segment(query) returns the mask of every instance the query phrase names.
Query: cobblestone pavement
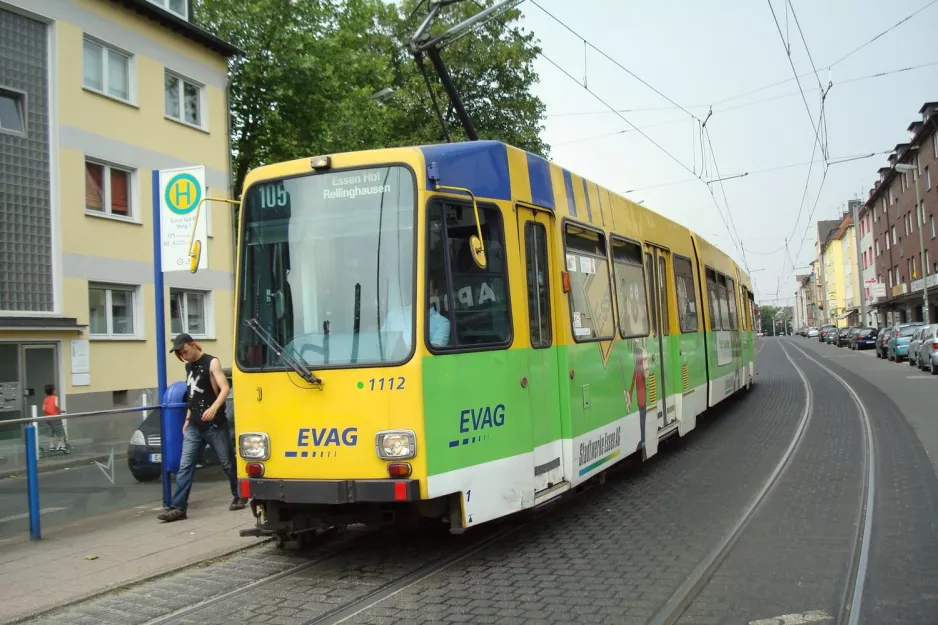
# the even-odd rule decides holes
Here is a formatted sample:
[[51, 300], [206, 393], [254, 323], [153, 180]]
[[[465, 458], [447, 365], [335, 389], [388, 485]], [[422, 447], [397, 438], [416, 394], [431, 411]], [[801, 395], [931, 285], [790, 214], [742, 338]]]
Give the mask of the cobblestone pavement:
[[[876, 484], [869, 572], [865, 589], [861, 623], [938, 624], [938, 479], [925, 448], [909, 421], [908, 411], [919, 411], [915, 419], [927, 414], [938, 420], [938, 379], [924, 373], [917, 383], [922, 385], [914, 397], [904, 396], [899, 398], [906, 407], [906, 414], [897, 405], [893, 381], [872, 383], [857, 373], [869, 366], [862, 356], [846, 359], [814, 342], [794, 343], [820, 360], [853, 387], [867, 407], [871, 419], [876, 453]], [[891, 377], [899, 365], [878, 361]], [[920, 375], [913, 368], [907, 368], [905, 375]]]
[[[205, 625], [227, 622], [282, 623], [342, 622], [369, 624], [461, 622], [482, 623], [646, 623], [729, 529], [778, 462], [794, 433], [806, 401], [801, 380], [775, 340], [765, 342], [760, 357], [760, 379], [754, 390], [701, 421], [693, 434], [662, 445], [662, 453], [647, 463], [631, 465], [609, 475], [607, 482], [553, 509], [503, 524], [519, 528], [453, 565], [400, 589], [393, 583], [502, 529], [483, 526], [460, 537], [430, 534], [397, 536], [382, 532], [344, 533], [304, 554], [282, 552], [266, 546], [35, 619], [32, 623], [125, 623], [137, 625], [242, 587], [243, 592], [172, 621]], [[815, 415], [789, 469], [684, 618], [686, 623], [749, 623], [751, 619], [839, 606], [847, 569], [845, 555], [852, 546], [860, 488], [861, 432], [855, 408], [840, 385], [798, 353], [792, 352], [816, 389]], [[935, 594], [934, 509], [929, 483], [914, 475], [923, 454], [900, 415], [885, 412], [875, 423], [877, 442], [896, 436], [907, 446], [880, 451], [873, 555], [881, 568], [867, 581], [866, 622], [918, 622], [915, 615], [928, 607], [926, 583]], [[338, 607], [382, 591], [387, 597], [359, 613], [335, 612]], [[307, 568], [254, 587], [243, 587], [298, 566]], [[924, 576], [905, 589], [896, 588], [911, 575]], [[866, 389], [865, 399], [876, 391], [885, 411], [889, 400], [875, 389]], [[926, 489], [921, 501], [910, 501], [917, 489]], [[910, 532], [919, 538], [913, 546], [905, 543]], [[885, 460], [898, 451], [906, 457]]]
[[681, 624], [739, 623], [816, 610], [836, 617], [844, 600], [852, 554], [856, 544], [856, 526], [861, 498], [865, 433], [856, 406], [847, 391], [828, 374], [792, 347], [787, 347], [789, 353], [806, 375], [814, 395], [812, 413], [805, 436], [775, 488], [753, 517], [733, 549], [681, 620]]

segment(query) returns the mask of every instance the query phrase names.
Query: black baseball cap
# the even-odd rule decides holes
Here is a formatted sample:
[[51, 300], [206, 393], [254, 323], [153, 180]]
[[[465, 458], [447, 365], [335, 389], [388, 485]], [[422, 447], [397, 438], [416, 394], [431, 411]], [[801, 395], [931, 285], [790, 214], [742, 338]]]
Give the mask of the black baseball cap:
[[179, 350], [186, 344], [195, 341], [188, 333], [181, 333], [174, 338], [172, 347], [169, 351], [171, 353], [175, 352]]

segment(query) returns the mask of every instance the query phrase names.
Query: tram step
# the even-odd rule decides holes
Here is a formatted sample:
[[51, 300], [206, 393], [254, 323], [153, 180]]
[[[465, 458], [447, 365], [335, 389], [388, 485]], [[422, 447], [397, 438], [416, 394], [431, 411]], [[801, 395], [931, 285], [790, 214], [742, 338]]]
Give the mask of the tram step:
[[572, 488], [569, 482], [564, 481], [540, 492], [535, 494], [535, 507], [537, 507], [548, 503], [561, 495]]

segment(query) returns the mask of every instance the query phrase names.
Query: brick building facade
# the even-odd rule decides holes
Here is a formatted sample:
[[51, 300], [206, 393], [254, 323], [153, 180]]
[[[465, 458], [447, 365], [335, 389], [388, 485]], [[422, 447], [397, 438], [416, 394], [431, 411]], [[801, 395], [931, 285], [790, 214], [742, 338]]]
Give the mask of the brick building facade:
[[[938, 321], [935, 308], [938, 301], [938, 241], [936, 235], [935, 214], [938, 207], [938, 190], [933, 182], [933, 176], [938, 182], [938, 102], [928, 102], [920, 110], [921, 118], [908, 126], [909, 142], [898, 144], [888, 159], [889, 165], [879, 170], [879, 179], [869, 193], [865, 208], [873, 215], [873, 248], [875, 272], [878, 281], [886, 285], [886, 296], [874, 298], [880, 326], [897, 322], [923, 321], [923, 286], [928, 282], [929, 322]], [[901, 172], [896, 166], [913, 165], [913, 171]], [[921, 203], [916, 208], [916, 183]], [[924, 259], [921, 252], [920, 231], [924, 245]]]

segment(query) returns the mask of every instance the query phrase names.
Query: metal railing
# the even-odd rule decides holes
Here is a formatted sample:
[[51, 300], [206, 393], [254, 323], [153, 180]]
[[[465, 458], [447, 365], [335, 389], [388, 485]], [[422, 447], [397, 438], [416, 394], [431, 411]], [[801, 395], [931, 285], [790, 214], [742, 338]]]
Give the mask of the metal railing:
[[[46, 422], [65, 419], [77, 419], [120, 414], [127, 414], [151, 411], [161, 411], [161, 458], [166, 459], [166, 437], [162, 431], [163, 411], [171, 409], [179, 410], [187, 407], [186, 403], [164, 403], [166, 404], [73, 413], [61, 413], [57, 415], [38, 416], [38, 406], [31, 405], [31, 416], [27, 417], [0, 421], [0, 428], [7, 426], [24, 424], [29, 527], [31, 540], [41, 540], [38, 467], [39, 451], [38, 424]], [[163, 483], [164, 505], [168, 505], [167, 494], [170, 490], [169, 473], [165, 468], [165, 460], [162, 460], [164, 468], [161, 473]]]

